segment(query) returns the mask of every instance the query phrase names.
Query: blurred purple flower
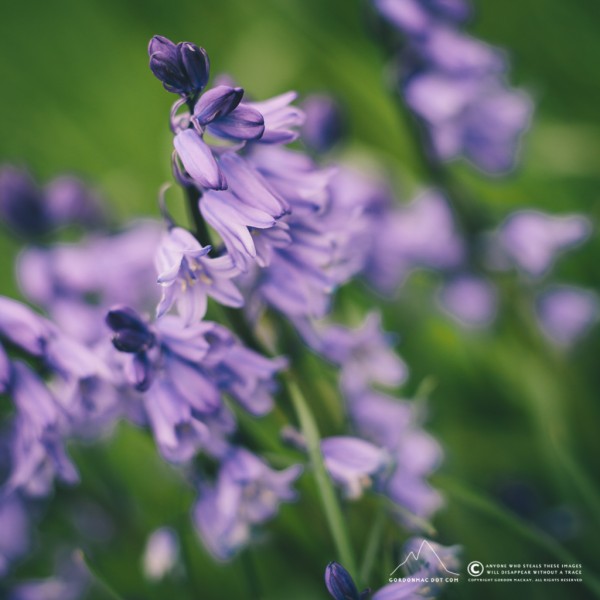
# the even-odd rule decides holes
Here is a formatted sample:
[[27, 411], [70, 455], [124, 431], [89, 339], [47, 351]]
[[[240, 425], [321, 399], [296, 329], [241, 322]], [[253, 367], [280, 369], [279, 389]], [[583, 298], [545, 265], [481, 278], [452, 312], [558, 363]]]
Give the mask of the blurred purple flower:
[[20, 489], [27, 495], [40, 496], [48, 494], [53, 480], [56, 477], [67, 483], [76, 483], [79, 479], [76, 468], [66, 454], [64, 436], [66, 435], [65, 416], [50, 391], [33, 371], [23, 363], [15, 362], [13, 366], [13, 379], [10, 392], [16, 408], [11, 445], [11, 473], [4, 485], [4, 494]]
[[437, 442], [420, 427], [419, 416], [413, 406], [376, 391], [365, 389], [360, 391], [354, 389], [347, 397], [350, 415], [356, 431], [363, 437], [383, 448], [389, 453], [392, 466], [386, 478], [380, 482], [379, 488], [396, 503], [418, 516], [428, 518], [442, 505], [441, 495], [424, 479], [439, 467], [443, 454]]
[[465, 0], [373, 0], [374, 5], [381, 15], [403, 32], [412, 36], [426, 35], [434, 25], [442, 20], [459, 23], [467, 18], [470, 14], [470, 4]]
[[207, 297], [210, 296], [223, 305], [235, 307], [242, 307], [244, 300], [238, 289], [230, 280], [239, 273], [228, 253], [213, 259], [207, 256], [212, 247], [202, 247], [193, 235], [186, 230], [176, 227], [165, 234], [157, 252], [156, 261], [158, 273], [158, 281], [163, 291], [162, 298], [157, 308], [157, 317], [163, 316], [176, 302], [181, 317], [188, 324], [203, 318], [207, 307]]
[[305, 116], [305, 120], [302, 130], [302, 139], [310, 149], [317, 153], [324, 153], [330, 150], [343, 136], [346, 123], [340, 105], [330, 96], [326, 94], [313, 94], [305, 99], [302, 105]]
[[510, 215], [501, 225], [498, 232], [498, 239], [503, 253], [521, 269], [531, 276], [538, 277], [544, 275], [552, 266], [560, 253], [581, 243], [589, 236], [591, 229], [590, 223], [586, 217], [576, 214], [556, 216], [532, 210], [523, 210]]
[[428, 128], [434, 151], [442, 160], [451, 160], [461, 155], [486, 172], [492, 174], [502, 174], [513, 168], [516, 160], [520, 137], [528, 127], [532, 110], [531, 99], [522, 91], [509, 89], [500, 81], [493, 77], [465, 77], [459, 78], [447, 73], [425, 71], [417, 74], [407, 80], [404, 90], [408, 106], [424, 120]]
[[85, 344], [93, 344], [106, 336], [103, 322], [107, 309], [118, 303], [126, 304], [142, 311], [153, 309], [159, 299], [153, 256], [160, 239], [162, 228], [157, 222], [149, 221], [132, 222], [126, 229], [116, 234], [90, 236], [75, 244], [62, 244], [47, 248], [29, 248], [22, 252], [18, 259], [17, 270], [20, 287], [27, 298], [44, 308], [63, 331]]
[[439, 295], [439, 301], [442, 307], [446, 312], [460, 323], [467, 326], [480, 327], [490, 324], [496, 315], [497, 307], [497, 295], [494, 287], [488, 280], [469, 275], [466, 275], [453, 279], [442, 286]]
[[106, 217], [99, 199], [82, 181], [74, 177], [66, 176], [54, 179], [44, 188], [39, 187], [27, 171], [10, 166], [3, 166], [0, 170], [0, 220], [16, 233], [27, 238], [45, 235], [60, 227], [70, 225], [81, 225], [90, 229], [105, 223]]
[[0, 536], [0, 577], [6, 576], [12, 563], [26, 553], [29, 547], [30, 541], [30, 527], [28, 515], [22, 499], [16, 494], [11, 495], [0, 498], [0, 531], [2, 531], [2, 536]]
[[253, 528], [274, 517], [281, 502], [288, 502], [296, 499], [296, 493], [291, 486], [301, 473], [303, 468], [298, 464], [281, 471], [274, 471], [263, 461], [243, 448], [233, 448], [222, 463], [215, 486], [201, 486], [200, 495], [194, 511], [194, 519], [200, 535], [208, 550], [218, 559], [227, 560], [231, 558], [251, 540]]
[[327, 565], [325, 572], [325, 583], [328, 591], [335, 600], [365, 600], [369, 598], [370, 594], [370, 589], [359, 593], [357, 588], [351, 576], [343, 566], [336, 562], [332, 562]]
[[600, 313], [600, 302], [597, 294], [589, 290], [570, 286], [554, 286], [539, 296], [536, 305], [538, 319], [543, 332], [555, 343], [562, 346], [567, 346], [571, 345], [584, 335], [596, 322]]
[[363, 489], [371, 487], [373, 478], [383, 473], [390, 464], [390, 457], [384, 450], [364, 440], [348, 436], [338, 436], [322, 439], [321, 444], [321, 450], [323, 455], [324, 465], [335, 483], [341, 487], [345, 496], [350, 499], [357, 499], [362, 495]]
[[365, 319], [362, 325], [356, 329], [350, 329], [339, 325], [321, 326], [299, 322], [300, 331], [309, 345], [328, 360], [341, 367], [341, 375], [342, 389], [348, 393], [354, 390], [363, 390], [373, 383], [395, 388], [406, 379], [408, 371], [406, 365], [394, 352], [389, 337], [381, 330], [381, 319], [378, 313], [372, 312]]
[[157, 581], [163, 579], [175, 566], [177, 562], [179, 553], [179, 539], [177, 533], [172, 529], [168, 527], [162, 527], [153, 531], [147, 540], [142, 562], [144, 573], [148, 580]]
[[512, 169], [516, 163], [520, 137], [528, 127], [532, 110], [531, 100], [524, 92], [510, 88], [503, 79], [508, 67], [502, 51], [461, 32], [456, 25], [469, 14], [469, 6], [460, 0], [374, 0], [375, 8], [403, 34], [404, 42], [401, 58], [400, 90], [409, 107], [423, 121], [431, 149], [438, 159], [446, 161], [462, 156], [488, 174], [503, 174]]
[[464, 255], [464, 244], [457, 230], [452, 213], [444, 196], [439, 191], [429, 190], [420, 195], [408, 205], [382, 212], [377, 220], [376, 231], [371, 241], [368, 263], [365, 272], [367, 279], [378, 289], [388, 294], [393, 292], [414, 268], [450, 269], [460, 264]]

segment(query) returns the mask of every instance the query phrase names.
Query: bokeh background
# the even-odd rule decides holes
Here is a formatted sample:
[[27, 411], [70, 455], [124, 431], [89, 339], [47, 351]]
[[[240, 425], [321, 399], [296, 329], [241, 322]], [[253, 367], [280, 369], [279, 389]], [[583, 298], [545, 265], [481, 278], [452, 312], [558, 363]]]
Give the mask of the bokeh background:
[[[301, 93], [332, 91], [346, 106], [350, 128], [348, 144], [339, 154], [370, 152], [373, 160], [390, 174], [400, 198], [408, 200], [428, 182], [418, 157], [414, 136], [387, 85], [388, 59], [370, 30], [365, 3], [354, 0], [182, 0], [174, 4], [156, 0], [40, 0], [3, 3], [0, 21], [0, 160], [29, 166], [42, 181], [66, 170], [83, 176], [105, 193], [121, 219], [143, 214], [156, 215], [157, 189], [170, 178], [168, 112], [172, 100], [148, 70], [146, 48], [150, 36], [158, 33], [204, 46], [210, 54], [213, 73], [229, 73], [257, 99], [295, 88]], [[538, 333], [530, 313], [511, 301], [513, 279], [499, 281], [506, 309], [488, 330], [465, 331], [435, 309], [435, 275], [414, 273], [397, 301], [386, 306], [385, 325], [401, 335], [399, 350], [411, 369], [411, 379], [401, 393], [410, 398], [425, 379], [430, 390], [428, 427], [442, 443], [448, 457], [433, 482], [447, 494], [447, 506], [434, 521], [442, 543], [463, 545], [465, 562], [554, 562], [557, 542], [598, 573], [600, 447], [599, 443], [600, 333], [598, 326], [569, 352], [554, 348]], [[80, 489], [58, 491], [43, 520], [33, 560], [20, 567], [21, 576], [50, 574], [53, 558], [45, 549], [45, 539], [75, 540], [76, 527], [64, 514], [81, 510], [99, 521], [93, 557], [99, 573], [125, 598], [202, 598], [208, 600], [256, 598], [248, 583], [248, 560], [252, 561], [265, 600], [326, 598], [321, 573], [332, 552], [321, 517], [311, 506], [284, 506], [279, 520], [267, 528], [268, 543], [260, 544], [245, 558], [226, 567], [215, 564], [197, 542], [186, 515], [194, 495], [157, 456], [150, 440], [132, 427], [121, 426], [113, 439], [97, 446], [73, 448], [84, 482]], [[468, 28], [480, 38], [507, 49], [512, 59], [511, 82], [529, 90], [537, 106], [533, 124], [523, 143], [521, 167], [507, 178], [489, 180], [463, 164], [452, 165], [453, 174], [470, 192], [470, 198], [496, 222], [519, 207], [535, 207], [551, 213], [582, 212], [596, 224], [600, 215], [600, 79], [598, 75], [600, 4], [592, 0], [566, 3], [562, 0], [476, 1], [477, 17]], [[144, 581], [139, 560], [149, 531], [166, 523], [180, 527], [186, 563], [196, 587], [192, 594], [177, 577], [152, 586]], [[595, 232], [587, 243], [561, 259], [552, 274], [555, 279], [600, 291], [600, 240]], [[586, 598], [586, 589], [558, 585], [480, 587], [464, 584], [449, 591], [448, 598]], [[0, 236], [1, 294], [18, 295], [12, 268], [19, 245], [8, 235]], [[530, 539], [523, 523], [539, 528], [552, 516], [565, 521], [554, 534]], [[359, 522], [368, 512], [359, 505], [351, 510], [355, 544], [359, 546], [369, 523]], [[388, 568], [383, 563], [375, 568], [373, 588], [383, 584]], [[343, 302], [368, 303], [359, 290], [344, 292]], [[92, 597], [108, 597], [104, 589], [91, 590]]]

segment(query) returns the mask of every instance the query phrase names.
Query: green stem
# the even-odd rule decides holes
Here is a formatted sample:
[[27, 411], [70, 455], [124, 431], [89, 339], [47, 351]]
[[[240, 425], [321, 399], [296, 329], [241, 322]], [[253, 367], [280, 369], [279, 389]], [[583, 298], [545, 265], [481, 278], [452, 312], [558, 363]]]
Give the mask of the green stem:
[[[549, 554], [566, 563], [575, 563], [580, 564], [580, 560], [552, 537], [521, 519], [489, 498], [477, 492], [466, 487], [460, 483], [444, 477], [439, 477], [435, 480], [449, 495], [469, 508], [474, 510], [495, 520], [522, 538], [541, 548]], [[588, 571], [583, 579], [583, 583], [600, 598], [600, 581]]]
[[199, 210], [199, 202], [201, 195], [199, 191], [194, 187], [188, 186], [184, 188], [186, 195], [188, 212], [194, 225], [195, 234], [199, 242], [204, 246], [211, 245], [211, 238], [206, 224]]
[[378, 551], [380, 550], [382, 536], [385, 530], [386, 512], [381, 507], [375, 516], [369, 535], [358, 578], [361, 586], [368, 584], [371, 572], [374, 566]]
[[319, 492], [320, 498], [328, 524], [340, 561], [350, 573], [356, 575], [357, 571], [353, 553], [336, 493], [331, 480], [326, 470], [323, 460], [320, 443], [320, 435], [315, 420], [305, 399], [296, 383], [288, 379], [287, 386], [302, 432], [306, 440], [308, 453]]

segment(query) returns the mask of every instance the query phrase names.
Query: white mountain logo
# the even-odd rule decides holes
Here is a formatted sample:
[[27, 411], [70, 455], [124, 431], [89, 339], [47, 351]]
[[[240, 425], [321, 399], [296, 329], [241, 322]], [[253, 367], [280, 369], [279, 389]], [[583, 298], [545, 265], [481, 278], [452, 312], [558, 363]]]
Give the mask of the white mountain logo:
[[418, 565], [420, 558], [421, 554], [425, 546], [426, 546], [428, 550], [437, 560], [442, 569], [447, 573], [452, 575], [459, 576], [459, 573], [454, 572], [448, 569], [437, 553], [431, 545], [427, 540], [423, 540], [416, 554], [412, 551], [410, 551], [404, 561], [399, 564], [390, 575], [391, 577], [402, 567], [408, 563], [412, 558]]

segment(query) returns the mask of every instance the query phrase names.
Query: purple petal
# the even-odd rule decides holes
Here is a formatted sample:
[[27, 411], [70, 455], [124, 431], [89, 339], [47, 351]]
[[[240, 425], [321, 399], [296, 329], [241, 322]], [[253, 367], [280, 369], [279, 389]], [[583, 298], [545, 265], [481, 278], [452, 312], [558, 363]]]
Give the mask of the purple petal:
[[244, 104], [240, 104], [236, 109], [231, 112], [226, 116], [216, 119], [209, 124], [207, 128], [210, 133], [218, 137], [233, 140], [250, 140], [260, 138], [265, 130], [264, 120], [262, 115], [256, 110]]
[[238, 106], [242, 99], [244, 92], [242, 88], [234, 88], [227, 86], [218, 86], [209, 90], [202, 95], [196, 104], [194, 110], [194, 118], [202, 125], [206, 125], [217, 119], [221, 118], [229, 114]]
[[187, 129], [177, 134], [174, 139], [174, 146], [186, 170], [195, 181], [204, 188], [211, 189], [222, 190], [227, 188], [227, 183], [224, 176], [220, 170], [210, 149], [198, 134], [193, 129]]

